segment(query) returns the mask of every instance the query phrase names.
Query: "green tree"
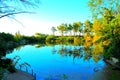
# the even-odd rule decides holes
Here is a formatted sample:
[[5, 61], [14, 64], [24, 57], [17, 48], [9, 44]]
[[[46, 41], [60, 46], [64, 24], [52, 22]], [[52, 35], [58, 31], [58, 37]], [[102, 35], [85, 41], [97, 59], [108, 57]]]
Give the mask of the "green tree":
[[82, 32], [82, 26], [83, 26], [82, 22], [78, 22], [78, 27], [79, 37]]
[[61, 36], [64, 36], [64, 34], [66, 30], [66, 25], [64, 24], [62, 24], [57, 27], [60, 32], [61, 32]]
[[[104, 52], [107, 58], [108, 57], [113, 56], [119, 58], [120, 60], [120, 50], [118, 49], [120, 46], [117, 44], [120, 44], [120, 26], [119, 22], [120, 23], [119, 19], [120, 15], [119, 16], [120, 12], [120, 3], [119, 5], [120, 0], [90, 0], [89, 3], [88, 3], [93, 13], [94, 18], [96, 18], [93, 23], [94, 34], [95, 34], [94, 38], [99, 35], [99, 38], [95, 40], [99, 43], [101, 43], [104, 48]], [[107, 5], [104, 4], [108, 3], [107, 4]]]
[[77, 23], [73, 23], [73, 29], [74, 35], [75, 37], [78, 30], [78, 26]]
[[82, 24], [81, 22], [74, 22], [73, 24], [73, 28], [74, 36], [76, 36], [77, 32], [79, 32], [81, 30]]
[[51, 43], [55, 42], [56, 38], [56, 36], [52, 35], [50, 35], [46, 37], [46, 42], [53, 42]]
[[[35, 7], [39, 6], [36, 4], [39, 4], [39, 0], [0, 0], [0, 19], [6, 17], [13, 19], [18, 22], [20, 22], [16, 20], [15, 17], [16, 14], [26, 13], [30, 13], [32, 12], [30, 8], [30, 7], [34, 7], [37, 6]], [[4, 59], [1, 57], [6, 55], [6, 52], [8, 52], [8, 49], [12, 49], [17, 46], [13, 44], [15, 44], [14, 42], [14, 38], [13, 36], [9, 34], [8, 35], [4, 34], [7, 36], [1, 37], [1, 34], [0, 35], [0, 42], [2, 43], [0, 47], [0, 73], [3, 69], [7, 69], [11, 72], [15, 71], [15, 70], [12, 65], [12, 60], [6, 59]], [[1, 80], [1, 73], [0, 75], [0, 80]], [[29, 6], [29, 9], [26, 8]], [[19, 36], [18, 33], [17, 36]], [[4, 40], [6, 41], [1, 41]], [[31, 11], [28, 11], [29, 10]], [[2, 35], [3, 36], [3, 33]]]
[[92, 34], [92, 23], [88, 20], [86, 20], [84, 24], [84, 30], [85, 34]]
[[37, 41], [38, 42], [45, 42], [47, 35], [40, 33], [35, 33], [35, 38]]
[[16, 32], [14, 37], [16, 41], [18, 41], [22, 40], [22, 36], [19, 30], [18, 32]]
[[67, 27], [68, 33], [69, 31], [69, 36], [73, 35], [72, 34], [72, 32], [71, 32], [73, 28], [73, 27], [70, 23]]
[[[111, 18], [115, 16], [118, 16], [116, 15], [120, 13], [120, 2], [119, 4], [120, 0], [90, 0], [88, 3], [88, 5], [90, 8], [93, 14], [93, 16], [97, 18], [98, 17], [103, 17], [104, 16], [105, 18], [106, 14], [106, 10], [108, 14], [107, 17], [108, 15], [113, 14], [114, 15], [108, 17]], [[111, 11], [111, 13], [109, 14], [108, 11]], [[107, 5], [106, 6], [106, 4], [107, 4]]]

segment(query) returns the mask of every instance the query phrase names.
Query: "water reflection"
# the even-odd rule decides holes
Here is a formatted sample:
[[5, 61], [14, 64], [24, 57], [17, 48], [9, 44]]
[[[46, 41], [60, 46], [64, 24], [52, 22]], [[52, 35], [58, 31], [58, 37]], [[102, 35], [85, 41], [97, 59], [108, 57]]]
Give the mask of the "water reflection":
[[56, 49], [55, 51], [55, 46], [53, 46], [52, 53], [56, 53], [56, 50], [57, 52], [57, 53], [64, 57], [67, 56], [72, 56], [73, 57], [73, 61], [74, 63], [74, 59], [77, 58], [84, 58], [84, 60], [90, 60], [92, 57], [96, 63], [97, 62], [101, 59], [103, 59], [102, 54], [94, 54], [97, 52], [94, 52], [94, 47], [93, 46], [89, 47], [81, 46], [83, 45], [79, 46], [70, 46], [64, 45], [60, 45], [59, 50], [58, 48], [58, 52]]
[[[37, 73], [37, 80], [102, 80], [104, 76], [104, 80], [106, 79], [105, 78], [103, 70], [105, 68], [105, 64], [101, 57], [99, 57], [99, 60], [96, 61], [95, 62], [93, 57], [97, 57], [98, 58], [98, 56], [93, 56], [95, 55], [93, 50], [94, 48], [93, 46], [89, 47], [86, 47], [82, 45], [80, 46], [66, 45], [62, 45], [63, 44], [59, 45], [45, 46], [33, 45], [34, 46], [29, 45], [22, 47], [21, 48], [19, 51], [17, 49], [13, 51], [14, 52], [5, 56], [11, 58], [12, 58], [16, 55], [19, 55], [21, 58], [21, 60], [30, 64], [32, 69]], [[96, 79], [98, 76], [99, 78], [100, 79]], [[101, 75], [102, 77], [100, 77]], [[95, 77], [96, 77], [95, 79], [94, 78]]]
[[84, 53], [83, 48], [84, 50], [83, 46], [71, 46], [61, 45], [57, 52], [59, 53], [57, 54], [59, 54], [63, 57], [68, 56], [72, 56], [73, 57], [73, 61], [74, 63], [74, 59], [77, 58], [82, 58], [84, 54], [83, 51]]

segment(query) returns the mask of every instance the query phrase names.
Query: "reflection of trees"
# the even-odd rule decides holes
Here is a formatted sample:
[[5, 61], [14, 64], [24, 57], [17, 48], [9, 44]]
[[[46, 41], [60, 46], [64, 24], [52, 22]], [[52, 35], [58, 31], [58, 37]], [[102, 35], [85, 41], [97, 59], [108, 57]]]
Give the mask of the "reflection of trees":
[[103, 46], [102, 48], [101, 44], [94, 44], [94, 46], [93, 55], [92, 55], [95, 62], [99, 61], [102, 57], [103, 53]]
[[54, 46], [56, 44], [53, 42], [47, 42], [46, 40], [46, 45], [49, 46]]
[[67, 56], [67, 47], [66, 49], [65, 45], [61, 45], [61, 47], [58, 51], [59, 54], [63, 56]]
[[[95, 46], [83, 46], [85, 47], [81, 46], [74, 46], [70, 47], [72, 46], [61, 45], [61, 46], [58, 51], [58, 55], [59, 54], [64, 57], [71, 56], [73, 57], [73, 63], [76, 57], [77, 58], [83, 58], [85, 60], [90, 60], [92, 57], [96, 63], [98, 61], [102, 58], [101, 55], [103, 55], [99, 52], [99, 54], [97, 49], [100, 49], [99, 47]], [[55, 48], [53, 46], [53, 52]], [[98, 50], [100, 51], [102, 50]]]
[[73, 51], [72, 49], [73, 59], [73, 63], [76, 57], [77, 58], [82, 58], [83, 57], [82, 50], [81, 52], [82, 48], [80, 47], [78, 48], [74, 47]]
[[89, 60], [92, 56], [93, 51], [93, 47], [92, 46], [90, 47], [84, 47], [84, 60]]
[[58, 51], [58, 53], [64, 57], [65, 56], [72, 56], [73, 58], [73, 63], [76, 57], [77, 58], [82, 58], [83, 57], [82, 50], [81, 46], [77, 47], [79, 46], [74, 46], [74, 48], [70, 48], [72, 47], [70, 46], [61, 45], [61, 47]]
[[15, 49], [19, 51], [21, 48], [22, 47], [24, 46], [19, 46], [15, 48]]
[[39, 48], [45, 46], [45, 44], [38, 44], [34, 47]]

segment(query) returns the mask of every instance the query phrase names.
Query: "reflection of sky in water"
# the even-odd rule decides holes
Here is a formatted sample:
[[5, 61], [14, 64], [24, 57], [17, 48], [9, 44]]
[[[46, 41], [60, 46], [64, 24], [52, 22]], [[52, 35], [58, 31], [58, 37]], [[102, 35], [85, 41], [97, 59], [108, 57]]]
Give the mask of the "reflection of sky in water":
[[[82, 59], [84, 58], [75, 58], [73, 62], [73, 56], [66, 56], [64, 57], [59, 54], [57, 54], [57, 52], [54, 55], [52, 52], [53, 47], [48, 46], [41, 47], [39, 48], [35, 48], [35, 46], [32, 46], [28, 45], [23, 47], [19, 50], [17, 50], [15, 49], [12, 54], [8, 54], [7, 57], [13, 58], [15, 55], [19, 55], [21, 57], [21, 61], [20, 59], [19, 63], [26, 62], [30, 64], [32, 69], [38, 74], [36, 74], [37, 76], [37, 80], [62, 80], [62, 78], [62, 74], [63, 76], [64, 74], [68, 77], [67, 79], [63, 79], [64, 80], [90, 80], [91, 77], [95, 74], [96, 74], [96, 72], [94, 72], [99, 70], [99, 72], [103, 70], [101, 69], [104, 68], [105, 64], [102, 60], [99, 60], [96, 64], [93, 59], [92, 57], [89, 61]], [[54, 46], [57, 51], [60, 47], [61, 46], [57, 45], [55, 46]]]

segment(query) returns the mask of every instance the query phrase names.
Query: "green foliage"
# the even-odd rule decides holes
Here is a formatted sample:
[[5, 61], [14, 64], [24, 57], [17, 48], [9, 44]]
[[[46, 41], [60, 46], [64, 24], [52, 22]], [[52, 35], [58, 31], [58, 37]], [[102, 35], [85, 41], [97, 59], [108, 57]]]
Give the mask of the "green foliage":
[[35, 40], [36, 38], [37, 42], [41, 42], [45, 43], [45, 42], [47, 35], [39, 33], [36, 33]]
[[1, 62], [0, 67], [2, 69], [9, 69], [7, 70], [11, 72], [11, 73], [15, 72], [16, 69], [15, 68], [12, 64], [12, 60], [10, 59], [0, 59], [0, 64]]
[[63, 36], [65, 31], [66, 31], [67, 28], [65, 24], [62, 24], [57, 27], [60, 32], [61, 32], [61, 36]]
[[[92, 12], [94, 17], [97, 18], [102, 17], [104, 17], [102, 16], [107, 17], [106, 19], [108, 19], [108, 20], [112, 18], [118, 14], [120, 13], [120, 2], [119, 4], [120, 0], [90, 0], [88, 3], [88, 5], [90, 8]], [[112, 14], [112, 16], [108, 16], [111, 15]], [[107, 4], [107, 5], [106, 6], [106, 4]], [[111, 11], [113, 12], [110, 12]], [[106, 16], [106, 14], [107, 14], [107, 15]], [[108, 18], [108, 17], [109, 17], [110, 18]]]
[[8, 71], [12, 73], [16, 72], [16, 69], [14, 65], [10, 65], [8, 68]]
[[46, 42], [55, 42], [56, 38], [56, 36], [52, 35], [50, 35], [46, 37]]
[[67, 37], [66, 41], [67, 39], [67, 42], [71, 42], [71, 44], [74, 40], [74, 37]]
[[61, 36], [57, 38], [56, 43], [58, 41], [60, 43], [65, 43], [63, 44], [69, 43], [73, 43], [74, 41], [74, 37], [70, 36], [72, 37], [67, 36], [61, 37]]
[[0, 32], [0, 38], [1, 42], [2, 40], [7, 42], [8, 41], [14, 41], [14, 36], [11, 34], [2, 32], [1, 34]]
[[83, 44], [84, 40], [84, 38], [83, 37], [79, 37], [69, 36], [63, 36], [65, 37], [59, 36], [58, 36], [51, 35], [47, 36], [46, 40], [47, 44], [52, 44], [50, 43], [55, 44], [74, 44], [79, 45]]
[[74, 36], [76, 36], [76, 32], [79, 32], [81, 30], [82, 24], [81, 22], [77, 22], [73, 23], [73, 28]]
[[73, 28], [72, 24], [68, 24], [70, 25], [67, 25], [67, 31], [69, 32], [69, 36], [73, 35], [72, 34], [71, 32]]
[[84, 33], [87, 34], [91, 34], [91, 36], [93, 32], [92, 29], [93, 31], [92, 27], [93, 27], [91, 22], [88, 20], [86, 20], [84, 24], [85, 25], [84, 28]]
[[82, 44], [82, 40], [81, 37], [74, 37], [74, 45], [81, 45]]
[[[112, 56], [113, 56], [119, 59], [120, 61], [120, 53], [119, 55], [120, 51], [119, 47], [120, 47], [118, 44], [120, 44], [120, 36], [119, 38], [120, 34], [120, 8], [119, 10], [120, 3], [119, 5], [120, 0], [114, 0], [116, 1], [112, 0], [90, 0], [89, 3], [89, 5], [92, 11], [95, 18], [95, 21], [93, 23], [93, 27], [94, 35], [93, 42], [97, 42], [98, 44], [100, 43], [101, 45], [101, 42], [104, 49], [104, 51], [103, 51], [106, 58], [108, 58]], [[104, 4], [108, 3], [107, 4], [107, 5]]]
[[63, 37], [59, 37], [56, 39], [60, 40], [61, 43], [67, 42], [66, 41], [67, 38], [65, 36]]
[[[19, 32], [17, 33], [15, 34], [17, 35], [13, 35], [8, 33], [0, 33], [0, 43], [1, 41], [0, 50], [0, 69], [3, 70], [1, 69], [6, 69], [13, 73], [14, 71], [15, 73], [15, 68], [13, 64], [12, 66], [12, 61], [9, 59], [2, 59], [2, 57], [3, 57], [8, 53], [12, 51], [13, 51], [14, 48], [20, 45], [28, 44], [42, 42], [40, 43], [45, 43], [46, 35], [44, 34], [39, 34], [35, 36], [22, 36]], [[1, 73], [0, 76], [2, 77]]]
[[3, 75], [4, 69], [0, 67], [0, 79], [4, 78], [3, 77]]
[[20, 42], [18, 41], [22, 40], [22, 36], [19, 31], [15, 33], [14, 37], [15, 41]]
[[4, 57], [6, 53], [6, 50], [8, 52], [12, 50], [16, 45], [15, 44], [14, 36], [8, 33], [0, 33], [0, 40], [1, 44], [0, 49], [0, 59], [3, 55]]

